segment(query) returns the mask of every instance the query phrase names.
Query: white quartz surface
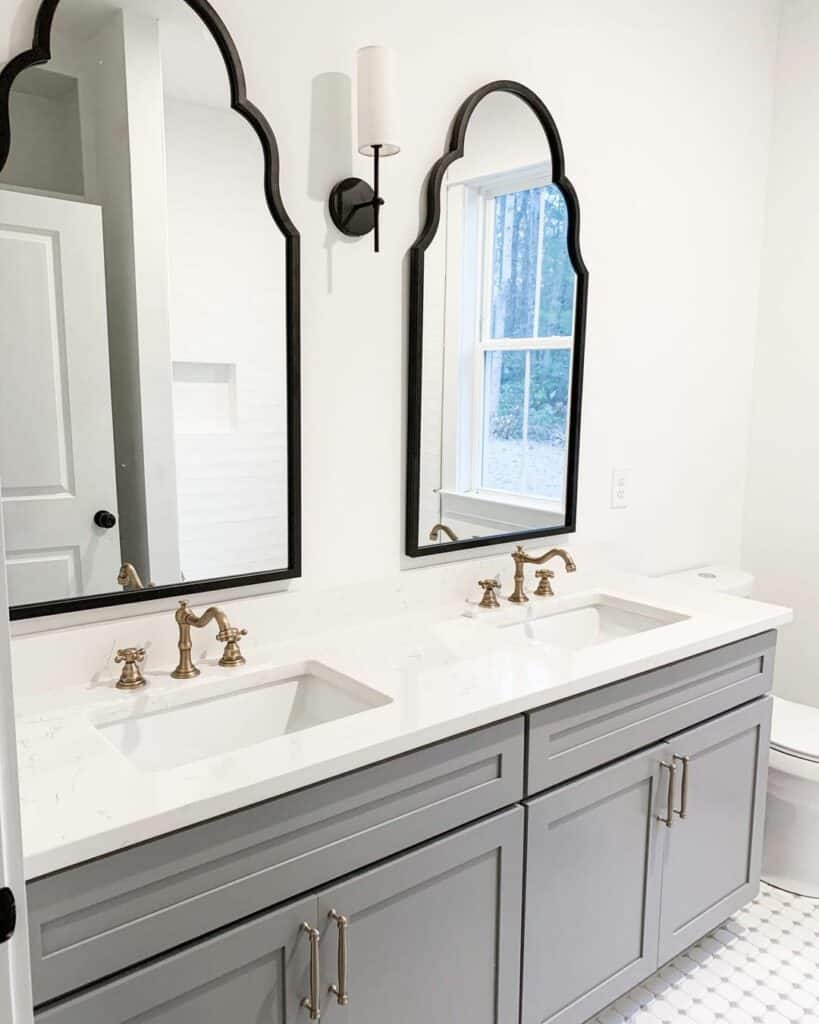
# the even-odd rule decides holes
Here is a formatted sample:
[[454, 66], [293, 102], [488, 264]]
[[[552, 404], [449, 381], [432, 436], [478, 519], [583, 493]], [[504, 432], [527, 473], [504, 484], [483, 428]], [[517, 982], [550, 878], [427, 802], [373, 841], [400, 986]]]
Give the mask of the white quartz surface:
[[[486, 612], [458, 603], [379, 618], [376, 608], [368, 624], [326, 631], [318, 621], [311, 636], [255, 648], [243, 669], [222, 669], [211, 659], [201, 664], [202, 677], [185, 683], [170, 679], [171, 664], [147, 669], [148, 687], [132, 695], [113, 689], [113, 678], [76, 679], [49, 690], [47, 685], [18, 700], [18, 741], [26, 875], [30, 879], [463, 732], [782, 625], [791, 620], [789, 609], [625, 574], [580, 572], [555, 578], [556, 598], [532, 598], [528, 605]], [[265, 681], [265, 672], [313, 659], [390, 697], [389, 704], [225, 754], [162, 771], [141, 770], [96, 728], [96, 723], [138, 715]], [[520, 630], [498, 628], [499, 624], [572, 607], [594, 593], [662, 607], [687, 619], [581, 650], [569, 651], [521, 637]], [[64, 677], [71, 669], [70, 661], [57, 667]]]

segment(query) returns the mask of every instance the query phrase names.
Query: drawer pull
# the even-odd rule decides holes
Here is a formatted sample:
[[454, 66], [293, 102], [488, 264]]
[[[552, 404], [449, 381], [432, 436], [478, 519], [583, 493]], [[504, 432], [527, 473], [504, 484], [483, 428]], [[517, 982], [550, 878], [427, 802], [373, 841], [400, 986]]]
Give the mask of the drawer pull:
[[672, 760], [682, 762], [682, 771], [680, 805], [680, 809], [674, 812], [682, 819], [685, 819], [687, 815], [689, 770], [690, 758], [687, 756], [675, 755]]
[[320, 1020], [321, 1016], [320, 1001], [320, 956], [319, 952], [320, 932], [305, 921], [302, 925], [302, 931], [307, 934], [310, 944], [310, 995], [301, 1000], [301, 1006], [308, 1011], [310, 1020]]
[[346, 916], [339, 914], [334, 909], [329, 912], [328, 917], [336, 922], [338, 935], [338, 983], [330, 985], [329, 992], [336, 996], [338, 1005], [348, 1005], [349, 1001], [348, 982], [348, 934], [349, 920]]
[[660, 767], [668, 770], [669, 774], [667, 794], [667, 810], [666, 815], [657, 815], [657, 819], [665, 824], [668, 828], [672, 827], [674, 819], [674, 796], [676, 772], [676, 764], [672, 758], [671, 762], [660, 761]]

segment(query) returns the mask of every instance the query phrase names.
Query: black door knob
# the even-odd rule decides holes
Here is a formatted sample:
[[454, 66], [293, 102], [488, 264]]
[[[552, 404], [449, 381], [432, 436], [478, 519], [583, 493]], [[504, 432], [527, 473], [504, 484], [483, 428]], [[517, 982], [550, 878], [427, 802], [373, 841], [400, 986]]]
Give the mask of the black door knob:
[[3, 887], [0, 891], [0, 944], [7, 942], [14, 934], [17, 920], [16, 905], [14, 896], [11, 890]]
[[114, 514], [105, 510], [99, 510], [94, 516], [94, 523], [99, 527], [105, 529], [110, 529], [116, 526], [117, 520]]

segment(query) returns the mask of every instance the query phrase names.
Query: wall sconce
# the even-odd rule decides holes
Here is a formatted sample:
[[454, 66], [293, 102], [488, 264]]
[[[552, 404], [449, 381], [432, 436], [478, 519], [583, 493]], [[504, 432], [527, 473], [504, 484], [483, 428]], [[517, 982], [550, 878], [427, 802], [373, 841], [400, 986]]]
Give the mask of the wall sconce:
[[368, 46], [358, 50], [357, 60], [358, 134], [358, 150], [361, 154], [374, 157], [373, 187], [360, 178], [350, 177], [339, 182], [332, 190], [329, 201], [331, 219], [340, 232], [348, 236], [359, 237], [374, 231], [374, 251], [379, 253], [380, 237], [380, 208], [385, 203], [380, 194], [380, 159], [398, 153], [397, 108], [392, 51], [382, 46]]

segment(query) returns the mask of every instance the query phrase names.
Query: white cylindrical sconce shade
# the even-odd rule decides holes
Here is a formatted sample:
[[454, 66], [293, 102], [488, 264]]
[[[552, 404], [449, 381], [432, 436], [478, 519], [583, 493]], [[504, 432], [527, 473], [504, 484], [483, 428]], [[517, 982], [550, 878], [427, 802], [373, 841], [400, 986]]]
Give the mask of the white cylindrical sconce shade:
[[368, 46], [357, 50], [358, 149], [361, 154], [371, 156], [375, 153], [374, 146], [380, 146], [380, 156], [396, 155], [400, 150], [398, 123], [397, 91], [395, 85], [393, 52], [384, 46]]

